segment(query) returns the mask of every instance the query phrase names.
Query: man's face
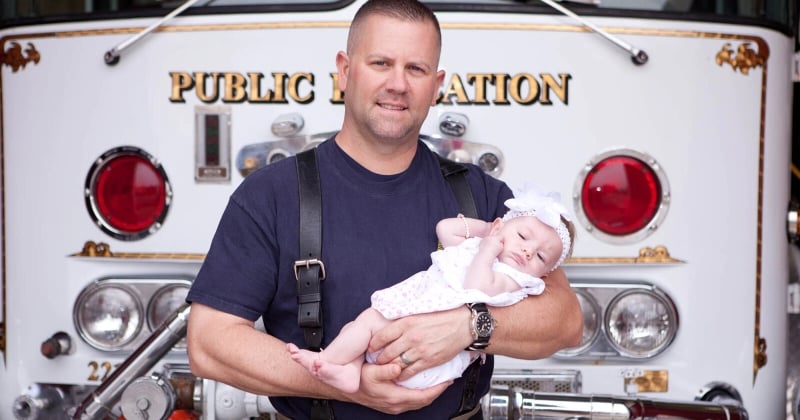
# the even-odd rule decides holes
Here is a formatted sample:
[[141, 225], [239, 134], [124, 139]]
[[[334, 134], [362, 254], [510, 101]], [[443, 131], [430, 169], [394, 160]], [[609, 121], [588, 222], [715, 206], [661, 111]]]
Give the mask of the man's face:
[[438, 71], [439, 48], [436, 31], [431, 22], [410, 22], [374, 14], [362, 22], [349, 53], [339, 53], [337, 60], [340, 86], [345, 93], [346, 114], [345, 125], [362, 136], [377, 141], [395, 143], [417, 139], [420, 128], [435, 100], [444, 77], [444, 71]]

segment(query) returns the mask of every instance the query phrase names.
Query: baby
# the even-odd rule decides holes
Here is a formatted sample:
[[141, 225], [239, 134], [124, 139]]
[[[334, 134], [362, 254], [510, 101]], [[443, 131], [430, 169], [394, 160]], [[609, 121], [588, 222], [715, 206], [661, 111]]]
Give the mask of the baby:
[[[420, 272], [391, 287], [374, 292], [371, 298], [372, 306], [364, 311], [353, 321], [345, 325], [329, 346], [319, 353], [300, 349], [292, 343], [287, 343], [287, 349], [294, 359], [320, 380], [345, 392], [358, 391], [361, 371], [369, 341], [374, 333], [395, 319], [409, 315], [446, 310], [470, 303], [482, 302], [492, 306], [506, 306], [514, 304], [529, 295], [542, 293], [546, 283], [541, 279], [562, 264], [571, 253], [574, 236], [574, 227], [557, 193], [541, 194], [536, 188], [529, 186], [504, 203], [509, 210], [503, 217], [491, 222], [462, 217], [444, 219], [437, 224], [436, 231], [442, 249], [431, 253], [432, 264], [428, 270]], [[398, 384], [411, 388], [425, 388], [460, 377], [469, 364], [483, 353], [465, 350], [448, 362], [425, 370]], [[366, 353], [366, 361], [375, 363], [378, 354]]]

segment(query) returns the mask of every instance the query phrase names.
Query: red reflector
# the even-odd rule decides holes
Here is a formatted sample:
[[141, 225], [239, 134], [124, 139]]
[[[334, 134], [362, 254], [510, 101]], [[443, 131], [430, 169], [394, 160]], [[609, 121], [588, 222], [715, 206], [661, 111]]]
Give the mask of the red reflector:
[[587, 174], [582, 187], [581, 194], [583, 210], [590, 223], [601, 231], [610, 235], [628, 235], [639, 231], [648, 225], [658, 212], [661, 202], [661, 186], [657, 175], [652, 168], [640, 160], [629, 156], [613, 156], [600, 161]]
[[139, 149], [127, 147], [111, 150], [100, 158], [90, 171], [87, 181], [87, 204], [93, 217], [103, 230], [119, 239], [129, 240], [144, 237], [160, 226], [166, 214], [171, 196], [171, 192], [163, 168], [154, 164], [151, 157]]

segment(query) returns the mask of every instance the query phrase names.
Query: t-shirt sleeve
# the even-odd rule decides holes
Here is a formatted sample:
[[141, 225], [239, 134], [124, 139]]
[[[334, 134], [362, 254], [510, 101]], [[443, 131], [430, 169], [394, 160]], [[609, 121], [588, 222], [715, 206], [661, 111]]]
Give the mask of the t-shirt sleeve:
[[230, 200], [222, 216], [205, 260], [187, 296], [187, 301], [200, 303], [243, 318], [254, 321], [264, 313], [274, 295], [275, 286], [276, 248], [266, 238], [264, 227], [259, 225], [234, 195]]

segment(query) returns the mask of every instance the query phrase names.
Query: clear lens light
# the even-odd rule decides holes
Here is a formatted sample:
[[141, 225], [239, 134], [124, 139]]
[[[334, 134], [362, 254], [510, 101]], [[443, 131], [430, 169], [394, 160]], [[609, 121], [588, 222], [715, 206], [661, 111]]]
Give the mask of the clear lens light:
[[79, 297], [74, 310], [76, 326], [81, 336], [92, 346], [100, 350], [118, 350], [135, 338], [142, 326], [142, 314], [141, 303], [131, 291], [117, 285], [101, 285], [86, 288]]
[[656, 294], [648, 291], [635, 291], [621, 294], [612, 301], [606, 313], [605, 323], [610, 342], [623, 355], [635, 358], [642, 358], [651, 357], [663, 351], [671, 342], [674, 338], [677, 330], [677, 315], [671, 304]]
[[[148, 324], [151, 330], [155, 330], [162, 324], [179, 308], [184, 304], [189, 290], [188, 286], [180, 284], [164, 286], [155, 293], [149, 303], [147, 312]], [[186, 348], [185, 339], [183, 339], [173, 347], [184, 349]]]
[[575, 291], [581, 307], [583, 318], [583, 333], [581, 342], [578, 346], [564, 349], [558, 352], [558, 355], [565, 356], [574, 356], [582, 353], [592, 345], [598, 333], [600, 325], [600, 318], [598, 305], [592, 297], [580, 291]]

